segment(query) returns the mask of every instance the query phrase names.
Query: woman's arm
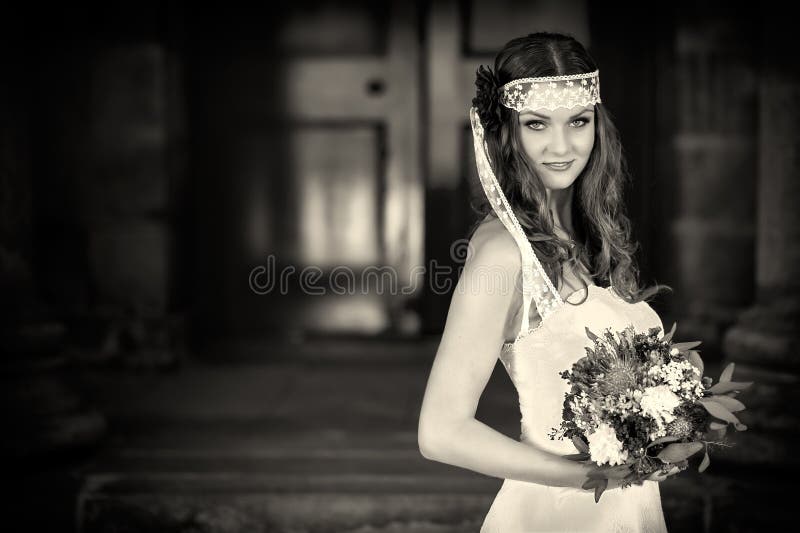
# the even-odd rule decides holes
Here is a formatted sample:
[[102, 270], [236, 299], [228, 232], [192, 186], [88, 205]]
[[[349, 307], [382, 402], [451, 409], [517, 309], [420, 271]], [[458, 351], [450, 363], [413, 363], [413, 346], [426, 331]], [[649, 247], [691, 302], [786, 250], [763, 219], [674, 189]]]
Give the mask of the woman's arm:
[[442, 338], [431, 370], [420, 413], [418, 438], [421, 454], [428, 459], [472, 470], [487, 475], [555, 486], [580, 488], [587, 478], [588, 467], [510, 438], [474, 418], [480, 397], [493, 371], [503, 339], [504, 325], [512, 305], [521, 305], [521, 296], [517, 284], [521, 266], [517, 244], [502, 227], [505, 233], [477, 232], [470, 244], [472, 248], [452, 298]]

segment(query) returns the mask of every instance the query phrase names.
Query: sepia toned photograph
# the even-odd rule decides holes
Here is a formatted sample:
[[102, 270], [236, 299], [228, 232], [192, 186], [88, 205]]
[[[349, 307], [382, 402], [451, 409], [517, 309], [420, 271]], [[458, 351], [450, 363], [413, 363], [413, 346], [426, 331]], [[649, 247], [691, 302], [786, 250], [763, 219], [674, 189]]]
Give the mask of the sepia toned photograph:
[[778, 2], [603, 2], [588, 0], [278, 0], [254, 6], [160, 1], [51, 6], [19, 5], [3, 8], [0, 85], [0, 336], [6, 428], [2, 451], [10, 470], [4, 530], [62, 533], [744, 533], [795, 529], [794, 492], [800, 464], [789, 451], [799, 440], [800, 340], [800, 71], [792, 17]]

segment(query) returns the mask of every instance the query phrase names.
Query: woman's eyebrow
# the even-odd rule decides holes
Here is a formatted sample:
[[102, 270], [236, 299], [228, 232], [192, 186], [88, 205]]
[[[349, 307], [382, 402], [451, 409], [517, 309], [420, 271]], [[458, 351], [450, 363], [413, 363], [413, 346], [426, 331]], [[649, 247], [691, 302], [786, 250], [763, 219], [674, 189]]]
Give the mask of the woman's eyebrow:
[[[520, 114], [521, 117], [525, 115], [531, 115], [535, 116], [544, 120], [550, 120], [551, 117], [532, 111], [528, 110]], [[573, 115], [569, 119], [570, 121], [573, 120], [581, 115], [586, 112], [590, 112], [594, 113], [594, 108], [584, 108], [584, 109]]]

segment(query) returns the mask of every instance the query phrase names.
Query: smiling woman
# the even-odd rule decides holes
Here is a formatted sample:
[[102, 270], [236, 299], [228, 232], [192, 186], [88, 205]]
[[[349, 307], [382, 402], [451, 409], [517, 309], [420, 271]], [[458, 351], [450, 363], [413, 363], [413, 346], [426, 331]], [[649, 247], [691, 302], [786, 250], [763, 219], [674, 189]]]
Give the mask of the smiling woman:
[[[558, 285], [563, 282], [573, 292], [593, 281], [602, 285], [613, 285], [619, 295], [631, 303], [650, 297], [656, 289], [639, 287], [633, 254], [636, 247], [630, 237], [630, 224], [622, 204], [622, 191], [627, 175], [618, 132], [600, 98], [599, 70], [591, 57], [575, 39], [560, 34], [538, 33], [510, 41], [496, 56], [494, 72], [480, 67], [476, 82], [479, 90], [473, 102], [485, 132], [486, 151], [499, 185], [548, 276]], [[495, 207], [487, 201], [479, 209], [481, 214], [491, 217]]]
[[[477, 94], [470, 113], [478, 175], [486, 197], [481, 219], [470, 241], [470, 252], [452, 299], [443, 334], [430, 374], [420, 414], [418, 435], [421, 453], [430, 459], [505, 479], [482, 525], [482, 533], [533, 531], [587, 531], [666, 532], [658, 483], [678, 471], [654, 473], [643, 483], [625, 488], [623, 479], [608, 479], [606, 496], [597, 503], [588, 483], [585, 466], [564, 457], [579, 452], [573, 442], [548, 439], [549, 430], [560, 423], [566, 385], [559, 374], [584, 355], [587, 341], [585, 327], [598, 331], [632, 325], [638, 330], [663, 327], [658, 316], [643, 299], [654, 291], [640, 289], [632, 256], [634, 248], [620, 193], [625, 175], [619, 136], [599, 97], [599, 70], [582, 45], [572, 38], [561, 34], [536, 33], [510, 41], [495, 59], [494, 71], [481, 67], [477, 74]], [[518, 393], [522, 425], [519, 442], [503, 435], [475, 419], [476, 407], [499, 356]], [[495, 291], [483, 273], [499, 267], [522, 291]], [[584, 293], [584, 302], [571, 301], [571, 294]]]
[[545, 187], [550, 190], [562, 190], [571, 186], [585, 167], [594, 146], [595, 134], [593, 126], [594, 107], [577, 106], [570, 109], [556, 109], [549, 113], [527, 110], [519, 114], [519, 122], [521, 130], [521, 142], [525, 152], [539, 174]]

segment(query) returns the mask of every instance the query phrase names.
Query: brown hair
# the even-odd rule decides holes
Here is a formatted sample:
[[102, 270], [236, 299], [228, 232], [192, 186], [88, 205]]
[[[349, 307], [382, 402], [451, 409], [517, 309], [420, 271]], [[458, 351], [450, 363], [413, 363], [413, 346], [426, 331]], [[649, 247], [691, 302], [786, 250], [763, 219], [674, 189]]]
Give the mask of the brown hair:
[[[552, 215], [547, 204], [546, 189], [523, 148], [517, 111], [505, 107], [498, 102], [497, 87], [519, 78], [581, 74], [598, 70], [595, 62], [580, 43], [572, 37], [562, 34], [541, 32], [513, 39], [496, 56], [493, 73], [482, 68], [478, 73], [478, 92], [472, 104], [477, 107], [485, 128], [485, 138], [495, 174], [514, 212], [546, 271], [556, 287], [560, 285], [564, 264], [585, 265], [596, 284], [605, 285], [613, 284], [615, 291], [627, 301], [633, 302], [648, 299], [665, 286], [640, 289], [638, 271], [634, 256], [637, 246], [632, 240], [630, 222], [624, 211], [623, 188], [628, 176], [618, 132], [609, 113], [602, 103], [595, 104], [595, 142], [586, 166], [574, 183], [573, 215], [577, 244], [573, 247], [555, 234]], [[482, 216], [493, 211], [490, 205], [483, 196], [482, 202], [473, 208]]]

